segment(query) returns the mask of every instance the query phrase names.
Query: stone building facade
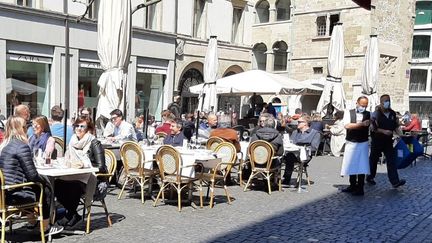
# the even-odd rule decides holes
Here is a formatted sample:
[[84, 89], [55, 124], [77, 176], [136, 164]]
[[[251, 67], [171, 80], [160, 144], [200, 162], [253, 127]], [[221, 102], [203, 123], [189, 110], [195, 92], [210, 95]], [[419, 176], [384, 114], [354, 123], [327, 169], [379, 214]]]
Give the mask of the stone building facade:
[[[274, 65], [274, 52], [277, 47], [265, 52], [266, 60], [266, 65], [255, 65], [255, 67], [279, 73], [301, 81], [305, 80], [322, 85], [323, 77], [327, 76], [327, 62], [328, 50], [332, 28], [335, 23], [339, 22], [343, 24], [345, 48], [345, 69], [342, 79], [344, 89], [349, 106], [353, 106], [354, 101], [361, 93], [360, 79], [367, 45], [370, 34], [378, 35], [381, 59], [380, 64], [380, 76], [378, 86], [378, 95], [389, 93], [393, 98], [393, 107], [397, 110], [406, 110], [408, 106], [408, 93], [409, 63], [411, 55], [411, 42], [414, 8], [414, 1], [391, 0], [377, 1], [372, 0], [370, 9], [361, 7], [351, 0], [335, 1], [321, 0], [287, 1], [291, 8], [290, 18], [285, 21], [270, 21], [266, 24], [253, 24], [253, 40], [256, 45], [263, 43], [269, 46], [278, 41], [284, 41], [287, 45], [287, 62], [286, 69], [280, 71], [272, 69]], [[297, 106], [302, 104], [305, 111], [313, 110], [320, 97], [309, 97], [297, 97]], [[277, 11], [281, 1], [269, 0], [256, 1], [257, 10], [266, 1], [270, 17], [273, 11]], [[263, 58], [258, 61], [256, 57], [251, 63], [264, 63]]]

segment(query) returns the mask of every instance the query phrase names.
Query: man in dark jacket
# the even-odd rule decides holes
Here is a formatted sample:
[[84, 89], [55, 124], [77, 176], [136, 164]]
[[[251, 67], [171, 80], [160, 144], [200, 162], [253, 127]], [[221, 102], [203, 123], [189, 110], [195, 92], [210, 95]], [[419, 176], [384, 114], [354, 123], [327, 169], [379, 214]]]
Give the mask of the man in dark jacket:
[[179, 96], [175, 96], [174, 99], [174, 101], [168, 105], [168, 109], [176, 118], [180, 118], [181, 114], [181, 110], [180, 105], [181, 97]]
[[163, 143], [167, 145], [171, 145], [175, 147], [179, 146], [183, 146], [183, 142], [185, 138], [182, 129], [182, 123], [181, 119], [178, 119], [178, 118], [171, 121], [171, 125], [170, 130], [171, 128], [171, 133], [167, 136], [165, 138], [163, 142]]
[[[251, 142], [258, 140], [263, 140], [269, 142], [273, 147], [275, 154], [275, 156], [282, 156], [284, 152], [283, 143], [283, 139], [281, 133], [275, 129], [275, 120], [273, 116], [271, 115], [267, 115], [263, 114], [259, 117], [259, 121], [260, 127], [256, 132], [251, 138]], [[273, 164], [275, 166], [279, 164]]]
[[395, 154], [393, 148], [393, 131], [401, 135], [402, 133], [399, 126], [399, 122], [394, 111], [391, 108], [389, 95], [385, 94], [380, 97], [380, 104], [378, 108], [371, 116], [371, 149], [369, 161], [370, 165], [370, 174], [366, 179], [369, 184], [373, 185], [377, 184], [374, 179], [376, 175], [378, 159], [383, 152], [387, 161], [387, 172], [390, 183], [396, 188], [405, 184], [407, 182], [403, 179], [399, 179], [397, 168], [395, 162]]
[[[297, 129], [293, 131], [290, 137], [294, 144], [299, 145], [307, 144], [311, 146], [312, 153], [318, 149], [321, 139], [320, 133], [317, 131], [309, 127], [310, 122], [311, 118], [307, 115], [302, 115], [297, 122]], [[290, 152], [285, 155], [284, 158], [286, 165], [284, 175], [284, 179], [283, 184], [289, 185], [294, 168], [294, 164], [299, 161], [298, 156], [298, 152]]]

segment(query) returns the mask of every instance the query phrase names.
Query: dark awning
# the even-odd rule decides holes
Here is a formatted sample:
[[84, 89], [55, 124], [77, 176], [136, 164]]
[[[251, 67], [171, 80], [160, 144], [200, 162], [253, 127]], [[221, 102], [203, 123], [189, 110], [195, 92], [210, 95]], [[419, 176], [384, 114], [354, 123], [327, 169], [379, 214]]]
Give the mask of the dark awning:
[[368, 10], [372, 9], [371, 8], [371, 0], [353, 0], [353, 2], [354, 2], [360, 6]]

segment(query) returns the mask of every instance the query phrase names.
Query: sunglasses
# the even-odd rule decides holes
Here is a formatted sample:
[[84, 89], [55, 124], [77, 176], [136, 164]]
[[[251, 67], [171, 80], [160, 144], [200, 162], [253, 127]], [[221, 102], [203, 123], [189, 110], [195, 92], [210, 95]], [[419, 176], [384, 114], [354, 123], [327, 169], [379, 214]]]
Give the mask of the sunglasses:
[[83, 130], [87, 129], [87, 126], [85, 125], [75, 125], [74, 128], [77, 129], [83, 129]]

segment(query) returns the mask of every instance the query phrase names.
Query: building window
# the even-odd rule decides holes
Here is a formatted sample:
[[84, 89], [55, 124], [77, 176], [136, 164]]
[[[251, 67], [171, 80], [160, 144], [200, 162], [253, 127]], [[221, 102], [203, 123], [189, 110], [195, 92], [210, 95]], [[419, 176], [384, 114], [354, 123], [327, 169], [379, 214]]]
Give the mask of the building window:
[[412, 58], [427, 58], [429, 57], [430, 47], [431, 36], [419, 35], [413, 37], [413, 45]]
[[258, 3], [256, 6], [256, 23], [268, 23], [269, 21], [269, 7], [270, 7], [268, 2], [264, 0], [263, 0], [259, 2]]
[[16, 4], [20, 6], [33, 7], [33, 0], [17, 0], [16, 3]]
[[100, 76], [102, 75], [103, 71], [99, 64], [95, 63], [80, 63], [79, 73], [78, 86], [79, 89], [78, 94], [78, 109], [83, 107], [96, 108], [98, 101], [99, 87], [97, 84]]
[[319, 18], [318, 16], [316, 20], [317, 28], [317, 36], [325, 36], [327, 31], [325, 30], [327, 29], [326, 26], [326, 16], [319, 16]]
[[283, 41], [279, 41], [274, 44], [272, 50], [273, 48], [274, 58], [274, 71], [286, 71], [287, 65], [287, 48], [288, 48], [287, 44]]
[[146, 27], [147, 29], [158, 30], [160, 31], [161, 29], [162, 8], [162, 4], [163, 3], [159, 2], [158, 3], [150, 5], [146, 8]]
[[279, 0], [276, 4], [277, 17], [277, 21], [289, 20], [290, 18], [290, 9], [291, 1], [289, 0]]
[[238, 8], [234, 8], [233, 10], [233, 14], [232, 33], [232, 38], [231, 42], [234, 43], [239, 44], [237, 43], [242, 43], [243, 31], [243, 20], [242, 22], [243, 9]]
[[427, 24], [431, 24], [432, 22], [432, 2], [430, 1], [417, 1], [416, 4], [416, 13], [415, 24], [418, 25]]
[[253, 49], [254, 61], [253, 65], [254, 69], [262, 70], [266, 70], [266, 56], [267, 48], [265, 44], [261, 43], [257, 44], [256, 44]]
[[317, 36], [321, 37], [324, 36], [330, 36], [332, 33], [334, 26], [338, 23], [340, 19], [340, 15], [338, 14], [333, 14], [329, 15], [329, 14], [325, 16], [318, 16], [316, 20], [317, 30]]
[[46, 63], [24, 62], [25, 61], [6, 60], [6, 74], [7, 112], [7, 116], [12, 115], [14, 107], [20, 104], [28, 105], [31, 113], [31, 117], [42, 115], [49, 116], [50, 104], [50, 81], [49, 81], [51, 65]]
[[204, 17], [205, 1], [203, 0], [195, 0], [194, 13], [193, 33], [193, 37], [202, 38], [206, 37], [205, 36], [205, 24]]
[[316, 74], [323, 74], [323, 67], [313, 67], [313, 73]]
[[426, 91], [427, 75], [428, 71], [423, 69], [412, 69], [411, 72], [410, 76], [410, 80], [409, 91], [412, 92], [424, 92]]
[[432, 114], [432, 106], [430, 105], [430, 101], [410, 101], [409, 104], [409, 111], [412, 113], [417, 113], [421, 119], [429, 119], [429, 115]]
[[146, 109], [148, 109], [150, 115], [154, 116], [157, 121], [161, 120], [162, 105], [163, 93], [163, 88], [165, 77], [166, 76], [162, 74], [158, 74], [146, 73], [138, 72], [136, 79], [135, 102], [135, 118], [143, 114]]
[[198, 109], [198, 95], [190, 92], [189, 87], [199, 84], [204, 82], [202, 73], [198, 70], [194, 68], [191, 68], [185, 72], [180, 80], [180, 84], [179, 91], [182, 98], [181, 106], [182, 108], [182, 113], [186, 113], [193, 112]]

